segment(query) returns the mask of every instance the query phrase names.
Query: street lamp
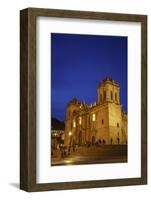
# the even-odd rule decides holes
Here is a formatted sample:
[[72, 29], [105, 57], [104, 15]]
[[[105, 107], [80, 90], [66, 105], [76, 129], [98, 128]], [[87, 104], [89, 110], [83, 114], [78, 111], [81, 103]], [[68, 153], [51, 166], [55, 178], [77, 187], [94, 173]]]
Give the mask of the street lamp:
[[71, 130], [69, 133], [69, 136], [73, 135], [72, 134]]

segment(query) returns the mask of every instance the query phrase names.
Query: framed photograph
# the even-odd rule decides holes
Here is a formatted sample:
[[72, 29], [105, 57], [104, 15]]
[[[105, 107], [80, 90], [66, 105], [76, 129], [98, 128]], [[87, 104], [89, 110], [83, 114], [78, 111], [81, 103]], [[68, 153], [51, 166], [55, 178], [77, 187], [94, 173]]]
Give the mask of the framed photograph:
[[110, 13], [79, 11], [32, 8], [28, 8], [20, 11], [20, 188], [26, 191], [38, 191], [72, 189], [91, 188], [147, 184], [147, 16], [145, 15]]

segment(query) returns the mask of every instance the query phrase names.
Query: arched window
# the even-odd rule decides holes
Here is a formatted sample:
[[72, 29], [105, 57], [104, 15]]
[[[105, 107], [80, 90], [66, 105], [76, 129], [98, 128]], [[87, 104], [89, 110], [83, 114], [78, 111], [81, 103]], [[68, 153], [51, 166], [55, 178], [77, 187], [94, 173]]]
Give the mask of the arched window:
[[76, 113], [76, 110], [73, 110], [73, 115], [77, 114]]
[[96, 114], [94, 112], [92, 115], [92, 121], [96, 121]]
[[103, 99], [106, 100], [106, 91], [104, 91], [103, 94]]
[[76, 122], [74, 120], [73, 122], [73, 126], [75, 129], [76, 125]]
[[115, 93], [115, 101], [117, 101], [117, 93]]
[[80, 115], [79, 119], [79, 123], [81, 126], [82, 122], [82, 117]]
[[111, 93], [111, 100], [113, 100], [113, 92], [111, 91], [110, 95]]
[[119, 123], [117, 123], [117, 127], [119, 127]]

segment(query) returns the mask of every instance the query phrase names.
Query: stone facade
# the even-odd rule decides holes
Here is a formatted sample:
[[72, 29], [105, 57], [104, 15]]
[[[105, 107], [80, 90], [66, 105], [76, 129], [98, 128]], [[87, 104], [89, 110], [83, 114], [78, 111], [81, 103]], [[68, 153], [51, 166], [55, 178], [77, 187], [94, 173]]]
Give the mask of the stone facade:
[[120, 89], [119, 84], [115, 81], [108, 77], [102, 81], [98, 86], [97, 90], [98, 98], [97, 102], [93, 103], [94, 104], [89, 105], [83, 102], [80, 102], [75, 98], [68, 103], [66, 112], [65, 131], [65, 146], [73, 146], [71, 145], [76, 144], [79, 146], [87, 144], [94, 144], [99, 141], [100, 143], [109, 144], [127, 144], [127, 114], [122, 110], [122, 106], [120, 103]]

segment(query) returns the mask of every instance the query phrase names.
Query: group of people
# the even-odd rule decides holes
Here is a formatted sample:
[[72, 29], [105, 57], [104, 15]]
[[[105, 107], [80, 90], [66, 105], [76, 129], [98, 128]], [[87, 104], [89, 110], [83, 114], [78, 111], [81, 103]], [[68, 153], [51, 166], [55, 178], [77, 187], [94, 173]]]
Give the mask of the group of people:
[[66, 147], [68, 146], [61, 145], [60, 144], [59, 149], [61, 153], [61, 157], [65, 157], [70, 155], [72, 153], [70, 152], [75, 152], [77, 150], [78, 146], [78, 145], [75, 144], [71, 146]]
[[96, 146], [96, 147], [106, 144], [106, 142], [103, 138], [103, 140], [100, 139], [98, 140], [94, 142], [95, 141], [91, 142], [86, 142], [86, 145], [87, 147]]
[[[57, 148], [60, 152], [62, 158], [63, 158], [70, 155], [72, 151], [73, 152], [77, 151], [77, 150], [79, 146], [77, 144], [73, 143], [72, 145], [68, 146], [68, 147], [63, 144], [59, 144], [58, 143]], [[90, 142], [86, 142], [84, 146], [90, 148], [88, 147], [92, 147], [96, 146], [94, 147], [99, 147], [106, 144], [106, 142], [103, 138], [102, 141], [100, 138], [99, 140]], [[113, 140], [111, 137], [110, 142], [111, 146], [113, 144]], [[119, 137], [118, 136], [117, 141], [118, 145], [120, 141]], [[53, 150], [52, 152], [52, 157], [53, 155]]]

